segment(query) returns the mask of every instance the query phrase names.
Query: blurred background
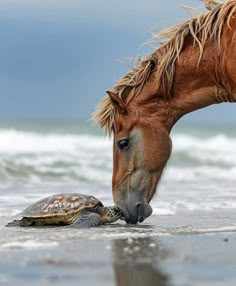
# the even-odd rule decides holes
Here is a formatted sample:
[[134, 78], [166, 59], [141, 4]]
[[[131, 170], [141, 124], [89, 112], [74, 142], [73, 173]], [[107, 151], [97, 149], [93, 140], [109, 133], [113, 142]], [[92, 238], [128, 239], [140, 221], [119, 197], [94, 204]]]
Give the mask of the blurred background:
[[[89, 118], [99, 100], [103, 97], [105, 90], [109, 89], [113, 83], [131, 69], [127, 62], [124, 58], [148, 54], [152, 51], [140, 46], [150, 38], [152, 30], [159, 30], [188, 18], [189, 14], [178, 5], [183, 4], [201, 9], [204, 3], [198, 0], [174, 0], [168, 1], [156, 0], [142, 1], [144, 0], [129, 1], [121, 0], [101, 1], [89, 0], [85, 1], [77, 0], [33, 0], [0, 0], [0, 40], [0, 119], [6, 121], [59, 119], [64, 120], [78, 119], [85, 120]], [[187, 117], [187, 121], [216, 122], [219, 112], [225, 112], [220, 121], [234, 121], [234, 106], [223, 105], [211, 107], [199, 113], [194, 113]]]
[[[196, 0], [151, 0], [147, 1], [103, 0], [98, 1], [92, 0], [81, 1], [77, 0], [0, 0], [0, 7], [0, 187], [0, 215], [17, 212], [36, 199], [52, 193], [69, 191], [93, 194], [100, 198], [105, 204], [112, 204], [111, 187], [112, 165], [112, 141], [104, 137], [100, 130], [93, 127], [89, 119], [99, 101], [110, 87], [130, 69], [127, 57], [146, 55], [152, 51], [147, 47], [141, 47], [143, 43], [150, 39], [152, 31], [157, 31], [186, 19], [191, 15], [179, 6], [179, 3], [203, 9], [203, 2]], [[182, 210], [226, 208], [236, 208], [236, 200], [233, 200], [236, 174], [236, 132], [234, 126], [236, 120], [234, 104], [222, 104], [207, 108], [184, 117], [177, 125], [172, 133], [173, 145], [173, 154], [159, 187], [158, 198], [153, 199], [154, 214], [173, 214]], [[222, 188], [226, 189], [222, 195]]]

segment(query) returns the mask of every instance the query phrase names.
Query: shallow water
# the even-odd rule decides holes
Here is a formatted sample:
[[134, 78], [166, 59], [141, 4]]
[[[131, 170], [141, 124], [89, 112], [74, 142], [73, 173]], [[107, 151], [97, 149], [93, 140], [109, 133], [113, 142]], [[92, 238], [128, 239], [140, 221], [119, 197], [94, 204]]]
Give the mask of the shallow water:
[[[60, 227], [22, 228], [18, 227], [1, 228], [0, 249], [0, 285], [55, 285], [95, 285], [112, 285], [125, 286], [158, 285], [162, 286], [179, 285], [235, 285], [236, 250], [235, 246], [236, 236], [236, 212], [227, 212], [221, 213], [213, 212], [193, 213], [186, 212], [173, 216], [152, 216], [144, 224], [135, 226], [120, 224], [116, 224], [87, 229], [80, 229], [73, 227]], [[0, 222], [2, 226], [8, 219], [4, 218]]]

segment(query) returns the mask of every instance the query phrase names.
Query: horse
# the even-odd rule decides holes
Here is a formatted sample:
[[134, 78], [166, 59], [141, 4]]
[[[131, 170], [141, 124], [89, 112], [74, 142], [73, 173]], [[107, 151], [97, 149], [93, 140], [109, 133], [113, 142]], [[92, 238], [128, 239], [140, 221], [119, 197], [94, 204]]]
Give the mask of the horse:
[[122, 209], [126, 222], [134, 224], [144, 221], [153, 212], [149, 204], [155, 193], [163, 171], [171, 154], [172, 146], [170, 132], [177, 121], [186, 114], [213, 104], [236, 101], [236, 0], [228, 0], [222, 4], [212, 0], [204, 0], [208, 11], [202, 12], [182, 23], [161, 32], [155, 39], [164, 38], [160, 45], [148, 56], [140, 60], [136, 67], [118, 81], [101, 101], [95, 112], [96, 121], [104, 128], [109, 135], [113, 134], [113, 163], [112, 190], [114, 203]]

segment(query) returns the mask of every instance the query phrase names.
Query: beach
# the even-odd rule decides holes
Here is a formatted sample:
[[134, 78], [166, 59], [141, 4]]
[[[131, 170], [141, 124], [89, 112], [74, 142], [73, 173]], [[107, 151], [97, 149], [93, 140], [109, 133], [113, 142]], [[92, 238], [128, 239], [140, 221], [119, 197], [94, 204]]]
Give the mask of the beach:
[[[127, 225], [118, 223], [91, 229], [77, 229], [73, 227], [47, 228], [1, 228], [0, 251], [0, 285], [7, 285], [123, 285], [158, 285], [162, 286], [173, 285], [235, 285], [236, 277], [235, 271], [236, 265], [236, 222], [236, 212], [206, 212], [202, 213], [183, 213], [176, 216], [153, 216], [144, 223], [136, 226]], [[1, 225], [8, 221], [1, 221]]]
[[172, 134], [173, 146], [173, 153], [159, 186], [157, 194], [152, 201], [153, 215], [139, 225], [126, 225], [123, 221], [95, 228], [81, 229], [75, 227], [5, 228], [6, 224], [19, 216], [19, 212], [37, 200], [53, 194], [75, 192], [94, 195], [107, 206], [113, 205], [111, 193], [112, 158], [112, 140], [105, 138], [100, 132], [84, 122], [20, 122], [16, 123], [0, 122], [0, 285], [47, 285], [179, 285], [183, 286], [208, 285], [235, 285], [236, 281], [236, 247], [236, 194], [235, 190], [236, 178], [236, 153], [234, 149], [236, 142], [236, 132], [234, 126], [208, 126], [194, 125], [178, 126]]

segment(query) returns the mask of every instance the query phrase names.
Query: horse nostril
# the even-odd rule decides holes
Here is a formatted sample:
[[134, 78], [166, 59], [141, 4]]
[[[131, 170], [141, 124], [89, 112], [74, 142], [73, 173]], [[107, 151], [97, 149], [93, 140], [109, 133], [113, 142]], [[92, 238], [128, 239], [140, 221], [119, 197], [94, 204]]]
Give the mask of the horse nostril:
[[142, 203], [138, 203], [136, 206], [137, 210], [137, 217], [139, 222], [143, 222], [144, 220], [144, 215], [145, 209], [143, 204]]
[[150, 205], [146, 203], [142, 200], [142, 197], [137, 197], [136, 193], [135, 195], [134, 193], [133, 197], [129, 198], [129, 201], [125, 196], [122, 201], [121, 199], [118, 203], [117, 206], [123, 213], [123, 215], [121, 215], [121, 220], [125, 220], [128, 224], [135, 224], [138, 222], [143, 222], [146, 218], [150, 216], [152, 212], [152, 209]]

